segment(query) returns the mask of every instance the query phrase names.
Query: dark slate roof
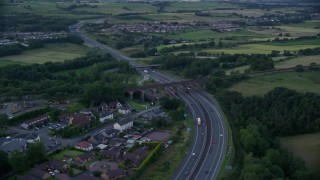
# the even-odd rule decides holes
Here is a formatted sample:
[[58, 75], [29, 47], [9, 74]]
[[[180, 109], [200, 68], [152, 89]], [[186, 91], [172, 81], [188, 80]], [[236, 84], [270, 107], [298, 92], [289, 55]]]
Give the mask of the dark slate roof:
[[27, 140], [31, 139], [35, 139], [40, 135], [36, 133], [21, 133], [23, 134], [19, 134], [15, 136], [14, 135], [14, 139], [23, 139]]
[[109, 172], [107, 172], [107, 174], [110, 179], [113, 178], [123, 175], [127, 174], [126, 173], [126, 171], [124, 169], [120, 168], [118, 169], [116, 169]]
[[143, 148], [136, 149], [133, 153], [141, 157], [142, 156], [146, 154], [148, 149], [147, 147], [141, 147]]
[[109, 128], [111, 129], [106, 129], [105, 132], [107, 135], [116, 134], [120, 132], [120, 131], [115, 129]]
[[134, 120], [130, 117], [127, 118], [123, 119], [122, 119], [117, 122], [118, 124], [122, 126], [123, 125], [124, 125]]
[[28, 174], [30, 176], [32, 176], [36, 178], [42, 179], [42, 178], [45, 174], [45, 172], [37, 168], [33, 168]]
[[50, 167], [58, 169], [63, 168], [64, 165], [66, 165], [62, 162], [54, 160], [50, 160], [48, 164]]
[[85, 153], [77, 156], [82, 160], [89, 159], [90, 157], [94, 157], [95, 156], [93, 152], [89, 152]]
[[108, 116], [114, 113], [110, 111], [106, 111], [99, 114], [99, 116], [100, 118]]

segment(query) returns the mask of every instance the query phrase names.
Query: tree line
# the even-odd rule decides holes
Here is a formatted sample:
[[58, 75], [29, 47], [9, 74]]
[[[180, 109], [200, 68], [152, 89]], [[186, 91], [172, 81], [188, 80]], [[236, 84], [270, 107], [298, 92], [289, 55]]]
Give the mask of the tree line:
[[218, 94], [219, 101], [226, 112], [227, 112], [229, 121], [232, 127], [234, 144], [236, 149], [235, 162], [239, 162], [234, 170], [226, 176], [238, 179], [273, 179], [278, 178], [287, 179], [313, 179], [313, 173], [306, 169], [303, 162], [291, 153], [281, 147], [277, 137], [281, 136], [294, 135], [306, 133], [317, 132], [320, 130], [320, 96], [312, 93], [299, 93], [293, 90], [282, 88], [276, 88], [260, 98], [259, 96], [243, 97], [240, 93], [225, 91]]

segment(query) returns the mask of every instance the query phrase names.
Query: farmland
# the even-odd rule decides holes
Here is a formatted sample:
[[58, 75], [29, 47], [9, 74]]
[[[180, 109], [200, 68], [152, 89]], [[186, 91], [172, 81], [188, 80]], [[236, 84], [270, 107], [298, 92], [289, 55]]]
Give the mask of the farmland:
[[319, 162], [320, 156], [320, 140], [319, 142], [320, 137], [320, 133], [314, 133], [312, 134], [308, 134], [293, 136], [284, 137], [280, 138], [281, 145], [286, 148], [297, 156], [301, 158], [306, 162], [306, 166], [315, 173], [316, 173], [316, 178], [314, 179], [319, 179], [320, 177], [320, 171], [319, 173], [320, 165], [320, 160]]
[[[309, 65], [312, 63], [320, 64], [320, 55], [312, 55], [314, 56], [309, 56], [291, 57], [287, 58], [283, 57], [274, 58], [275, 64], [275, 68], [278, 69], [289, 68], [294, 67], [298, 65], [308, 66]], [[239, 73], [243, 73], [245, 71], [243, 70], [249, 69], [249, 65], [245, 65], [247, 66], [242, 66], [226, 70], [226, 74], [229, 75], [232, 71], [237, 72], [235, 71], [239, 71]]]
[[247, 79], [233, 85], [228, 90], [241, 92], [244, 96], [259, 95], [263, 95], [271, 90], [276, 87], [284, 87], [296, 90], [300, 92], [311, 92], [320, 94], [320, 71], [313, 72], [289, 72], [270, 74]]
[[319, 45], [293, 45], [283, 46], [268, 44], [246, 44], [244, 45], [240, 45], [236, 47], [228, 48], [217, 49], [213, 49], [203, 50], [206, 52], [213, 53], [218, 54], [216, 53], [221, 53], [223, 52], [227, 54], [242, 54], [240, 53], [249, 54], [255, 54], [259, 53], [264, 54], [270, 54], [272, 50], [280, 51], [283, 52], [284, 50], [291, 51], [297, 51], [301, 49], [313, 48], [320, 47], [320, 43]]
[[65, 60], [69, 60], [85, 55], [86, 51], [88, 51], [89, 47], [83, 46], [67, 43], [60, 43], [58, 44], [48, 44], [43, 48], [31, 50], [24, 51], [22, 54], [2, 57], [0, 58], [0, 65], [5, 64], [1, 61], [4, 61], [8, 63], [8, 61], [19, 62], [27, 64], [37, 63], [40, 64], [47, 62], [62, 62]]

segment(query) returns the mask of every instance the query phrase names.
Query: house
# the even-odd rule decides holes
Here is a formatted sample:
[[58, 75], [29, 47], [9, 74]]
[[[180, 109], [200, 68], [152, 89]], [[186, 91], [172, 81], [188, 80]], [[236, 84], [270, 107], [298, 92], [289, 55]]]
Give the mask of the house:
[[92, 109], [82, 109], [82, 111], [81, 109], [79, 113], [85, 115], [89, 117], [93, 117], [94, 115], [94, 113], [92, 113], [96, 110]]
[[49, 120], [49, 116], [47, 115], [44, 115], [40, 116], [36, 118], [29, 120], [28, 120], [21, 124], [21, 128], [28, 129], [32, 126], [35, 126], [45, 122]]
[[40, 137], [39, 134], [35, 133], [22, 133], [20, 134], [19, 134], [13, 137], [14, 140], [22, 141], [26, 141], [28, 143], [33, 143], [37, 141], [40, 141]]
[[50, 168], [52, 170], [57, 170], [62, 171], [67, 170], [69, 166], [67, 166], [69, 165], [62, 162], [51, 159], [48, 163], [47, 166], [48, 164], [48, 168]]
[[117, 136], [120, 131], [116, 129], [110, 129], [112, 128], [108, 129], [107, 129], [101, 133], [104, 137], [111, 138]]
[[133, 127], [133, 119], [129, 117], [128, 118], [122, 119], [118, 121], [118, 122], [114, 124], [114, 129], [116, 129], [122, 132], [123, 131], [127, 129], [129, 129]]
[[58, 117], [59, 121], [63, 122], [68, 121], [69, 121], [69, 120], [72, 115], [73, 114], [67, 113], [65, 113], [63, 114]]
[[109, 102], [109, 108], [112, 109], [118, 109], [122, 107], [122, 104], [118, 101], [112, 101], [114, 102]]
[[115, 160], [119, 159], [119, 158], [121, 155], [121, 147], [113, 147], [107, 150], [103, 150], [101, 153], [101, 154], [103, 157]]
[[104, 111], [108, 111], [109, 109], [109, 108], [108, 104], [103, 102], [103, 103], [100, 104], [99, 110]]
[[98, 149], [103, 150], [107, 148], [109, 146], [104, 144], [99, 144], [97, 147]]
[[144, 147], [137, 149], [132, 153], [127, 153], [124, 155], [124, 159], [128, 162], [132, 164], [134, 167], [138, 167], [142, 161], [147, 155], [148, 148], [147, 147]]
[[88, 141], [95, 144], [104, 144], [108, 143], [108, 138], [106, 137], [101, 133], [97, 134], [96, 134], [90, 137]]
[[106, 121], [104, 120], [113, 119], [113, 113], [110, 111], [105, 111], [107, 112], [103, 112], [99, 114], [99, 120], [102, 124], [103, 123]]
[[130, 108], [122, 107], [118, 109], [118, 113], [121, 114], [126, 115], [130, 113], [131, 113], [131, 109]]
[[76, 157], [76, 161], [80, 163], [84, 163], [92, 160], [96, 157], [95, 156], [93, 152], [89, 152], [79, 155]]
[[117, 179], [118, 179], [125, 176], [126, 175], [126, 171], [124, 169], [120, 168], [118, 169], [117, 169], [107, 172], [107, 175], [110, 180]]
[[77, 125], [82, 127], [86, 126], [90, 124], [90, 118], [85, 115], [77, 114], [70, 116], [69, 123], [69, 125]]
[[74, 146], [75, 148], [87, 151], [89, 151], [93, 149], [93, 147], [92, 143], [91, 143], [87, 141], [83, 141], [81, 142], [80, 142]]

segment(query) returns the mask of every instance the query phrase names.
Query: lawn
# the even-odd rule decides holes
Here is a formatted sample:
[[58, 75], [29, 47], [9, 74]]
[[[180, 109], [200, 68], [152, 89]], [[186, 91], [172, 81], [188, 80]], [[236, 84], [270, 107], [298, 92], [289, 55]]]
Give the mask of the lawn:
[[259, 95], [263, 95], [271, 90], [276, 87], [284, 87], [296, 90], [300, 92], [311, 92], [320, 94], [320, 71], [313, 72], [289, 72], [270, 74], [247, 79], [235, 84], [228, 90], [241, 92], [242, 94], [246, 96]]
[[31, 50], [24, 51], [23, 53], [19, 55], [5, 56], [0, 58], [0, 62], [4, 60], [18, 62], [29, 64], [37, 63], [40, 64], [47, 62], [62, 62], [65, 60], [70, 60], [75, 58], [78, 57], [84, 56], [85, 54], [89, 49], [88, 47], [81, 45], [72, 44], [68, 43], [56, 43], [54, 44], [46, 44], [44, 48], [42, 48]]
[[62, 151], [57, 154], [55, 154], [51, 157], [54, 159], [58, 161], [62, 161], [65, 154], [66, 155], [71, 156], [74, 160], [76, 156], [83, 154], [83, 152], [76, 150], [72, 150], [66, 149]]
[[301, 49], [313, 48], [320, 47], [320, 43], [319, 45], [301, 45], [281, 46], [273, 45], [261, 44], [244, 44], [246, 45], [241, 45], [236, 47], [228, 48], [216, 49], [212, 49], [204, 50], [205, 52], [214, 53], [221, 53], [223, 52], [227, 54], [243, 54], [241, 53], [248, 54], [255, 54], [259, 53], [266, 54], [270, 54], [272, 50], [276, 50], [282, 52], [285, 50], [292, 51], [297, 51]]
[[306, 163], [306, 167], [316, 173], [316, 178], [314, 179], [320, 179], [320, 140], [319, 142], [320, 137], [320, 133], [314, 133], [312, 134], [307, 134], [294, 136], [284, 137], [280, 138], [281, 145], [286, 148], [297, 156], [303, 159]]
[[139, 102], [132, 100], [128, 101], [129, 105], [134, 109], [137, 110], [145, 110], [146, 108], [147, 105], [147, 108], [151, 108], [151, 107], [150, 103], [145, 103]]

